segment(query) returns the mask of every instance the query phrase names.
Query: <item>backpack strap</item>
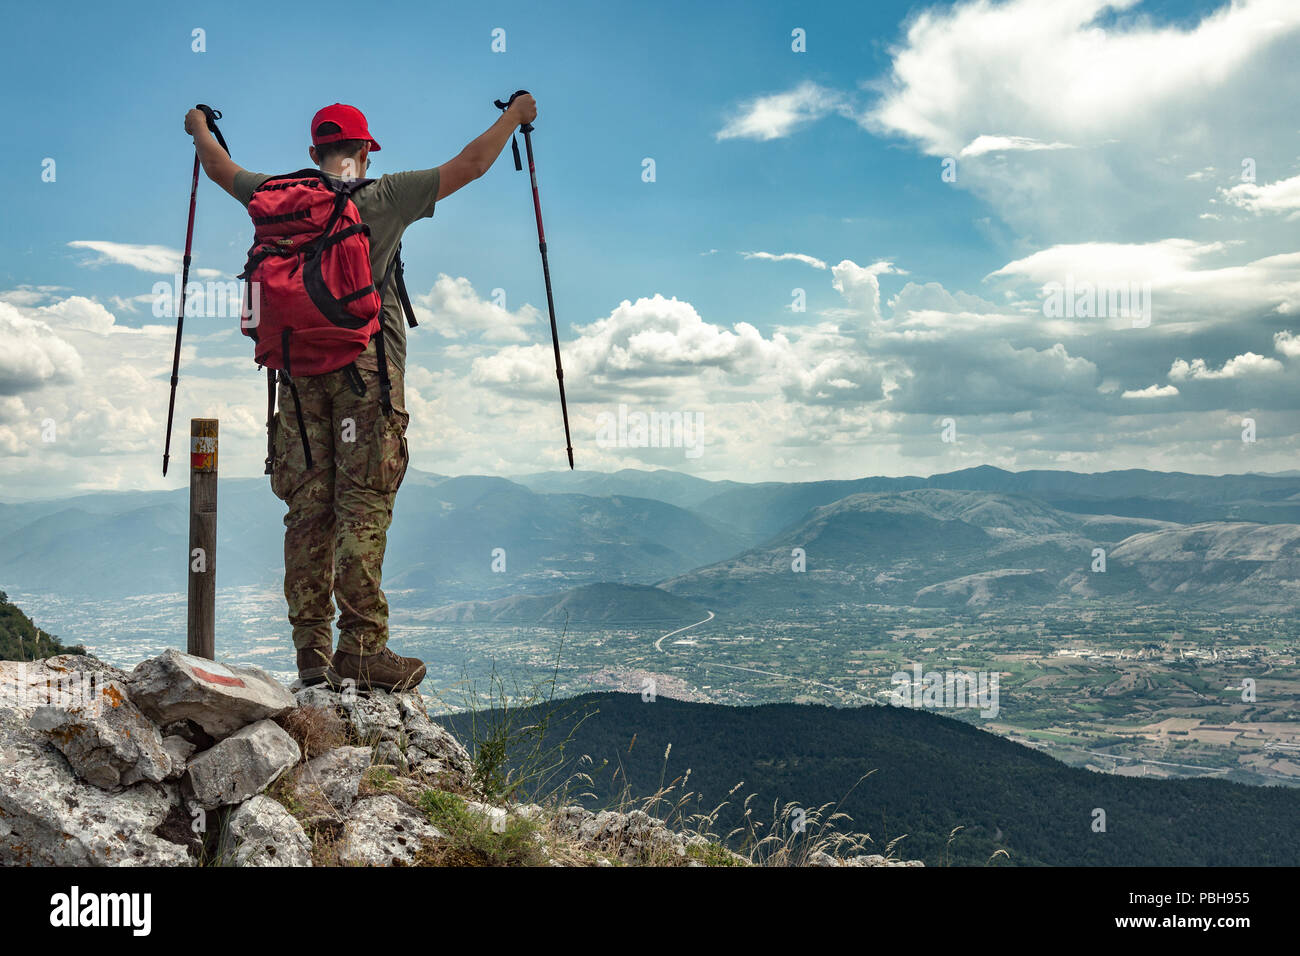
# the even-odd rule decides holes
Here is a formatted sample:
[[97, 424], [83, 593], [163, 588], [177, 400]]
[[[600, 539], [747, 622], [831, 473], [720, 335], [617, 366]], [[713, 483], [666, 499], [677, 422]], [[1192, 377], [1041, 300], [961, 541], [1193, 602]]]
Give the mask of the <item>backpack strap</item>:
[[415, 317], [404, 279], [404, 265], [401, 260], [401, 246], [400, 241], [394, 258], [396, 265], [395, 271], [397, 291], [410, 328], [415, 328], [418, 324]]
[[290, 344], [293, 330], [286, 328], [283, 332], [281, 341], [284, 364], [284, 371], [294, 403], [298, 429], [304, 453], [306, 468], [310, 470], [313, 466], [313, 461], [301, 409], [300, 397], [291, 373]]
[[415, 327], [416, 322], [402, 276], [401, 253], [400, 242], [378, 288], [381, 296], [380, 327], [375, 336], [377, 363], [379, 367], [380, 399], [381, 410], [385, 416], [389, 416], [392, 410], [391, 397], [391, 384], [388, 372], [382, 316], [382, 297], [395, 273], [397, 277], [397, 288], [404, 312], [411, 327]]
[[367, 390], [364, 380], [354, 360], [341, 370], [346, 381], [353, 392], [359, 397], [364, 397]]
[[391, 415], [392, 410], [391, 397], [391, 383], [388, 375], [386, 353], [384, 342], [385, 338], [382, 326], [375, 334], [377, 363], [379, 370], [380, 398], [380, 406], [383, 413], [386, 417]]
[[268, 397], [267, 430], [268, 435], [267, 456], [265, 462], [265, 474], [270, 476], [273, 472], [274, 458], [275, 424], [276, 385], [276, 370], [269, 368], [267, 370], [268, 382]]

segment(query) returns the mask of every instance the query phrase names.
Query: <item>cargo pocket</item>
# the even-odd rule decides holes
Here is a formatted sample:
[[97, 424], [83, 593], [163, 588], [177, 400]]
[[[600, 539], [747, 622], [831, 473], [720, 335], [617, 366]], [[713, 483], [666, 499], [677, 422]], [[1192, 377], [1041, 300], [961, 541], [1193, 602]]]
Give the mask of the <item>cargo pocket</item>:
[[278, 411], [274, 418], [272, 452], [272, 472], [270, 476], [271, 488], [276, 497], [285, 501], [292, 490], [292, 483], [288, 471], [285, 449], [286, 423]]
[[375, 423], [376, 434], [367, 471], [367, 486], [373, 490], [386, 493], [395, 493], [401, 485], [409, 463], [409, 450], [405, 434], [409, 419], [409, 413], [394, 407], [390, 415], [379, 414]]
[[[274, 494], [286, 503], [306, 482], [309, 477], [296, 417], [290, 400], [288, 408], [282, 407], [276, 412], [273, 448], [274, 452], [271, 478], [271, 487]], [[321, 471], [321, 463], [317, 460], [312, 475]]]

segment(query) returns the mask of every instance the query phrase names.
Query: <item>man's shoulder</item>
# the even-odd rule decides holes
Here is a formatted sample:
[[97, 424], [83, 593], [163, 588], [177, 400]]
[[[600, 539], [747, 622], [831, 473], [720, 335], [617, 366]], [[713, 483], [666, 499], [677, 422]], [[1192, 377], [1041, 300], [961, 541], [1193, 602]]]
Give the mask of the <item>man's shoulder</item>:
[[241, 169], [234, 175], [233, 187], [236, 197], [245, 207], [249, 204], [255, 190], [267, 180], [271, 178], [271, 174], [264, 174]]

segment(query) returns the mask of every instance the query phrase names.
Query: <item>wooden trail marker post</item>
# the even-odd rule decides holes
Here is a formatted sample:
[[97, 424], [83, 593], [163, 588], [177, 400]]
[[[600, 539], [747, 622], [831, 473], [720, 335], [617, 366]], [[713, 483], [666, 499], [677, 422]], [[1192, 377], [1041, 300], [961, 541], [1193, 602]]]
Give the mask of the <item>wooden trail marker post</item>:
[[218, 459], [218, 419], [191, 419], [190, 458], [188, 611], [187, 616], [187, 650], [190, 654], [212, 660], [215, 652], [215, 571]]

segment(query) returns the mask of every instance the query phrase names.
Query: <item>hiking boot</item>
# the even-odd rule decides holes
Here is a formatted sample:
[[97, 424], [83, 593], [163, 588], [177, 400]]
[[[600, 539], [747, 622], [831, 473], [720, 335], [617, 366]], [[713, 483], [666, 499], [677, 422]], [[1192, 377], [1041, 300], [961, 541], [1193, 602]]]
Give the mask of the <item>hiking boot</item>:
[[341, 679], [332, 665], [329, 651], [321, 646], [297, 649], [297, 664], [300, 682], [304, 688], [326, 683], [335, 688], [341, 685]]
[[417, 658], [401, 657], [386, 647], [379, 652], [365, 655], [335, 652], [332, 662], [334, 671], [344, 680], [356, 680], [358, 690], [380, 689], [388, 691], [403, 691], [415, 688], [424, 678], [426, 671], [424, 663]]

